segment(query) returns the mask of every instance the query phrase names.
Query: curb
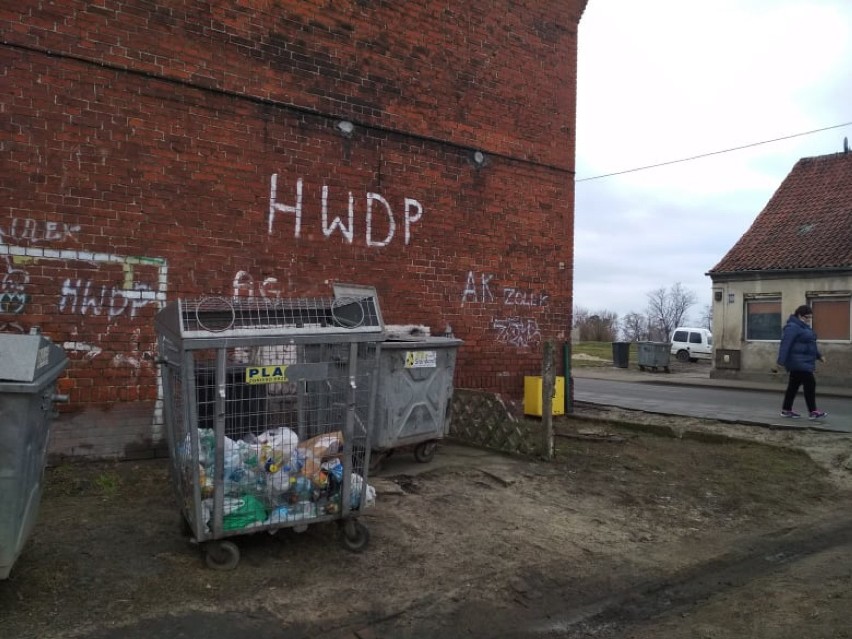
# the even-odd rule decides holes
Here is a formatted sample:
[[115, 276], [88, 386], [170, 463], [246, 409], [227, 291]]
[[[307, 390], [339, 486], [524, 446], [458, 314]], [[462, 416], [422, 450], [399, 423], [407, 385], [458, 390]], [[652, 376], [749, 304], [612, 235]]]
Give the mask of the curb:
[[[646, 384], [652, 384], [674, 386], [687, 386], [707, 388], [718, 388], [728, 390], [777, 392], [783, 394], [787, 382], [780, 382], [776, 385], [756, 382], [727, 380], [714, 380], [707, 378], [687, 378], [677, 377], [643, 378], [636, 374], [619, 372], [594, 374], [587, 375], [583, 374], [578, 375], [572, 370], [572, 378], [583, 378]], [[817, 394], [830, 397], [852, 398], [852, 390], [848, 390], [834, 386], [821, 387], [817, 386]]]
[[[767, 430], [803, 432], [807, 431], [840, 435], [851, 435], [848, 431], [840, 430], [819, 426], [809, 420], [801, 425], [787, 424], [773, 424], [746, 419], [735, 419], [713, 418], [680, 415], [666, 412], [616, 407], [622, 410], [627, 410], [652, 415], [668, 416], [673, 418], [686, 417], [729, 425], [741, 425], [759, 427]], [[684, 438], [688, 432], [700, 433], [703, 431], [690, 431], [686, 430], [679, 434], [676, 430], [668, 426], [648, 425], [616, 418], [581, 416], [577, 415], [577, 419], [604, 421], [636, 430], [643, 430], [647, 432], [680, 438]], [[586, 406], [593, 407], [610, 405], [584, 401], [575, 401], [574, 406]]]

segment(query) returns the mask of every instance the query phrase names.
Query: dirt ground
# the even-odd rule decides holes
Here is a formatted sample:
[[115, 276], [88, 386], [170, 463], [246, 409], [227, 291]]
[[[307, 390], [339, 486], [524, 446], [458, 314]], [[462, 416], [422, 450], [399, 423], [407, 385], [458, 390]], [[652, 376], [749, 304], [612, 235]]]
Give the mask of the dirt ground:
[[369, 482], [377, 488], [377, 504], [361, 518], [372, 534], [369, 547], [359, 555], [343, 549], [334, 524], [237, 538], [242, 558], [235, 571], [208, 570], [199, 549], [182, 536], [166, 460], [66, 465], [48, 469], [39, 520], [9, 579], [0, 583], [0, 638], [86, 639], [328, 637], [332, 638], [521, 637], [833, 639], [852, 637], [848, 611], [852, 609], [852, 437], [820, 433], [778, 431], [624, 411], [578, 407], [575, 416], [558, 419], [557, 458], [551, 462], [519, 460], [444, 443], [431, 464], [414, 464], [406, 451], [397, 452]]

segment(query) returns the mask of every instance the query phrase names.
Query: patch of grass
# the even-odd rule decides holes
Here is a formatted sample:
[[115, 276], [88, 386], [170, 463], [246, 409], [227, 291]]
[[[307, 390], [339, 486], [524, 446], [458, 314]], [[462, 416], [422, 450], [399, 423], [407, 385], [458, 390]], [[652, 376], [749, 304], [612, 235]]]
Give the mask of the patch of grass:
[[66, 462], [52, 467], [48, 467], [45, 471], [45, 490], [47, 496], [77, 496], [88, 495], [108, 497], [114, 497], [119, 494], [123, 486], [122, 478], [115, 465], [111, 463], [95, 462], [84, 463], [78, 462]]
[[[574, 367], [590, 367], [611, 366], [613, 362], [612, 342], [573, 342], [571, 351], [572, 357], [571, 365]], [[638, 360], [638, 347], [635, 342], [630, 344], [629, 353], [629, 361], [634, 362]]]
[[119, 491], [121, 484], [120, 478], [116, 475], [112, 473], [105, 473], [98, 475], [95, 479], [95, 485], [104, 496], [114, 496]]
[[[680, 438], [647, 432], [617, 444], [606, 442], [581, 442], [557, 439], [557, 461], [571, 468], [583, 477], [584, 486], [590, 487], [610, 483], [618, 487], [618, 495], [627, 505], [654, 504], [660, 495], [664, 495], [666, 508], [657, 513], [663, 516], [681, 516], [687, 519], [691, 513], [700, 512], [707, 516], [722, 517], [729, 521], [741, 518], [764, 517], [780, 513], [798, 513], [807, 504], [815, 504], [833, 497], [836, 491], [827, 480], [827, 472], [801, 451], [734, 439], [695, 436]], [[613, 433], [635, 433], [639, 430], [619, 424], [598, 423], [597, 429]]]

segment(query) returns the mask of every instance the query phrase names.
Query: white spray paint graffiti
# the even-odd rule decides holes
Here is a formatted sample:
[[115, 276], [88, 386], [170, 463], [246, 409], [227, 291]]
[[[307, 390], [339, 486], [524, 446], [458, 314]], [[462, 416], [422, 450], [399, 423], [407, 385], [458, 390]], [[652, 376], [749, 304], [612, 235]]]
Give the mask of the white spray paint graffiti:
[[508, 287], [504, 287], [504, 305], [520, 306], [539, 307], [547, 306], [549, 299], [549, 295], [543, 292], [539, 293], [535, 293], [525, 290]]
[[233, 280], [233, 297], [254, 297], [259, 296], [265, 298], [277, 299], [281, 297], [281, 291], [279, 285], [278, 279], [273, 277], [266, 277], [260, 284], [256, 286], [253, 276], [247, 271], [238, 271]]
[[[14, 313], [23, 317], [30, 298], [26, 291], [32, 279], [27, 267], [45, 262], [56, 262], [60, 267], [74, 271], [73, 262], [83, 262], [87, 269], [96, 269], [102, 265], [116, 265], [121, 267], [123, 282], [119, 285], [96, 284], [92, 279], [65, 277], [58, 281], [57, 309], [59, 313], [99, 316], [106, 316], [111, 323], [121, 317], [135, 318], [141, 309], [153, 303], [161, 307], [165, 304], [168, 281], [168, 266], [165, 259], [137, 256], [128, 256], [35, 246], [41, 242], [75, 240], [81, 226], [49, 221], [38, 221], [27, 218], [14, 218], [6, 231], [0, 230], [0, 258], [4, 259], [6, 267], [0, 287], [0, 314]], [[67, 351], [85, 353], [84, 360], [92, 360], [102, 353], [100, 345], [77, 341], [63, 342]], [[136, 350], [113, 359], [113, 365], [130, 366], [137, 374], [142, 364], [138, 344]], [[138, 270], [155, 268], [154, 281], [138, 281]], [[18, 323], [4, 323], [1, 330], [17, 329], [24, 332]], [[7, 244], [7, 238], [30, 245], [20, 246]], [[162, 422], [158, 407], [155, 416], [155, 424]], [[153, 360], [153, 354], [144, 351], [145, 360]], [[158, 378], [158, 398], [162, 394]]]
[[111, 319], [120, 316], [129, 310], [129, 316], [134, 319], [140, 309], [157, 300], [157, 295], [148, 284], [133, 282], [131, 290], [115, 287], [100, 286], [100, 290], [91, 280], [72, 279], [65, 279], [62, 285], [58, 306], [60, 313], [68, 312], [82, 315], [91, 314], [97, 316], [105, 314]]
[[[5, 259], [6, 271], [0, 283], [0, 314], [23, 314], [29, 297], [26, 290], [32, 279], [25, 266], [43, 261], [83, 262], [96, 267], [100, 264], [119, 264], [123, 271], [123, 286], [96, 285], [91, 279], [65, 278], [60, 284], [57, 304], [59, 312], [86, 315], [107, 315], [111, 320], [123, 315], [135, 318], [139, 310], [151, 303], [165, 304], [167, 284], [167, 264], [165, 259], [65, 250], [55, 250], [46, 248], [10, 246], [0, 242], [0, 254]], [[153, 284], [135, 281], [138, 267], [154, 267], [158, 270], [157, 282]]]
[[[484, 273], [479, 274], [479, 279], [472, 270], [467, 275], [465, 287], [462, 293], [461, 301], [462, 305], [469, 302], [480, 303], [487, 303], [495, 301], [495, 297], [490, 285], [495, 275]], [[503, 305], [511, 306], [546, 307], [549, 302], [549, 295], [544, 292], [535, 292], [514, 287], [503, 287]]]
[[[396, 236], [397, 222], [390, 203], [380, 193], [366, 192], [365, 203], [365, 241], [367, 246], [377, 248], [388, 246]], [[348, 207], [345, 220], [339, 215], [329, 216], [329, 187], [323, 184], [321, 194], [321, 227], [324, 237], [329, 238], [338, 230], [348, 244], [353, 244], [355, 237], [355, 197], [352, 191], [348, 191]], [[293, 204], [285, 204], [278, 201], [278, 174], [272, 174], [270, 182], [270, 195], [268, 219], [268, 234], [273, 235], [277, 213], [291, 214], [294, 219], [294, 238], [299, 239], [301, 235], [303, 212], [303, 179], [298, 177], [295, 187], [295, 199]], [[420, 221], [425, 210], [420, 202], [413, 198], [405, 197], [403, 203], [404, 245], [410, 244], [412, 237], [412, 225]], [[374, 239], [374, 209], [379, 216], [378, 207], [375, 203], [381, 206], [387, 219], [387, 232], [383, 239]]]
[[525, 348], [541, 342], [541, 334], [536, 320], [529, 318], [512, 317], [504, 319], [496, 319], [492, 320], [492, 327], [498, 331], [497, 341], [521, 348]]
[[102, 352], [101, 348], [88, 343], [68, 341], [63, 343], [63, 348], [69, 352], [81, 352], [85, 353], [84, 358], [86, 360], [93, 360]]
[[461, 302], [463, 306], [472, 299], [473, 302], [484, 303], [490, 302], [494, 300], [494, 296], [490, 288], [490, 283], [494, 276], [489, 274], [481, 274], [480, 284], [480, 288], [477, 290], [477, 281], [474, 272], [470, 271], [467, 276], [465, 288], [462, 294]]
[[16, 268], [8, 255], [4, 257], [6, 272], [0, 282], [0, 314], [19, 314], [23, 313], [27, 299], [26, 288], [29, 282], [29, 275], [26, 271]]
[[[504, 318], [492, 318], [491, 328], [497, 331], [497, 341], [520, 348], [526, 348], [541, 342], [541, 334], [536, 319], [515, 316]], [[468, 271], [461, 297], [461, 305], [499, 303], [492, 289], [495, 276], [491, 274]], [[549, 295], [544, 292], [536, 292], [515, 287], [503, 286], [502, 305], [514, 307], [546, 307], [549, 302]]]
[[111, 366], [116, 368], [125, 367], [131, 368], [133, 377], [138, 377], [143, 367], [151, 368], [155, 360], [154, 353], [156, 349], [156, 345], [152, 345], [152, 350], [141, 350], [141, 328], [136, 327], [133, 332], [131, 338], [131, 342], [136, 347], [124, 353], [116, 353], [111, 360]]
[[77, 240], [75, 236], [80, 230], [80, 225], [71, 225], [63, 222], [43, 221], [30, 218], [12, 218], [7, 232], [0, 229], [0, 244], [4, 244], [7, 239], [22, 242], [35, 243], [46, 242], [59, 242], [71, 239]]
[[[89, 270], [104, 265], [119, 265], [123, 272], [123, 283], [119, 286], [96, 285], [93, 280], [73, 277], [62, 278], [59, 287], [58, 311], [62, 312], [97, 315], [106, 314], [110, 323], [123, 316], [134, 319], [141, 308], [153, 303], [162, 308], [165, 304], [168, 284], [168, 264], [164, 258], [120, 255], [44, 247], [40, 243], [77, 241], [76, 235], [80, 230], [80, 226], [48, 221], [38, 221], [28, 218], [14, 218], [7, 230], [0, 229], [0, 257], [5, 260], [6, 272], [0, 285], [0, 315], [12, 312], [25, 316], [25, 304], [30, 300], [25, 289], [32, 281], [26, 265], [48, 262], [57, 262], [73, 271], [72, 262], [84, 262]], [[139, 342], [141, 330], [138, 326], [133, 332], [135, 347], [124, 353], [117, 353], [110, 363], [117, 367], [131, 367], [134, 377], [138, 376], [143, 367], [153, 367], [155, 361], [154, 350], [142, 351]], [[157, 368], [157, 397], [152, 418], [152, 437], [156, 440], [162, 436], [163, 416], [163, 391], [161, 374]], [[101, 346], [79, 341], [67, 341], [62, 344], [69, 353], [83, 352], [85, 361], [92, 361], [103, 352]], [[137, 270], [141, 268], [157, 269], [154, 282], [138, 282]], [[26, 332], [18, 322], [3, 322], [0, 317], [0, 331]], [[9, 245], [8, 240], [24, 245]], [[74, 327], [73, 337], [78, 336]]]

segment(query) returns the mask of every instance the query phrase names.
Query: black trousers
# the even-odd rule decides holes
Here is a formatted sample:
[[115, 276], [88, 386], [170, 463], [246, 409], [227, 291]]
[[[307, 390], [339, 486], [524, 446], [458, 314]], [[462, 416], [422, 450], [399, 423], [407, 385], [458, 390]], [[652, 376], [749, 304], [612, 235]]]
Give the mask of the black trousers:
[[789, 376], [788, 385], [784, 397], [782, 409], [786, 411], [792, 410], [792, 407], [800, 386], [802, 386], [807, 407], [809, 412], [816, 411], [816, 380], [813, 372], [799, 371], [790, 371]]

